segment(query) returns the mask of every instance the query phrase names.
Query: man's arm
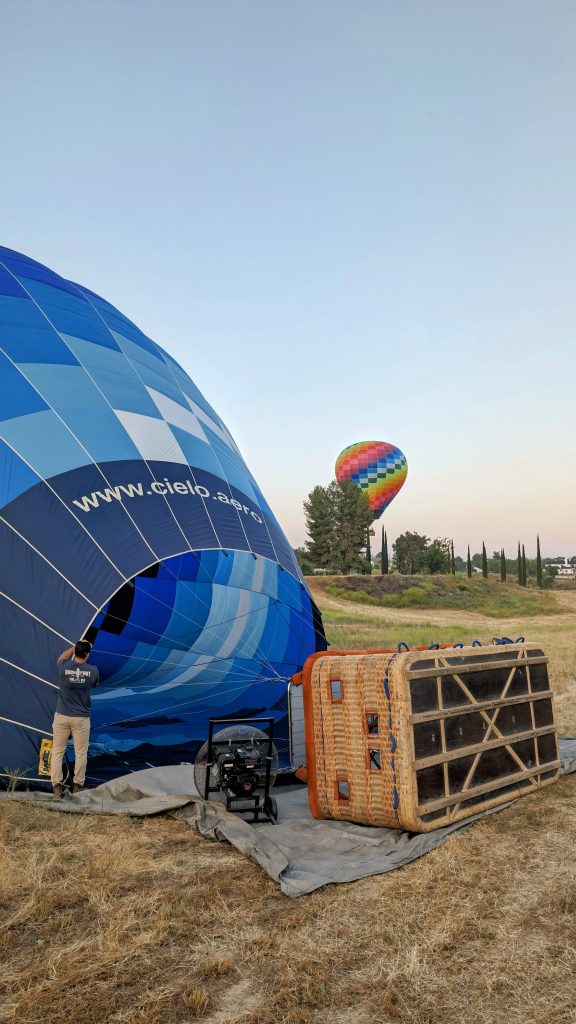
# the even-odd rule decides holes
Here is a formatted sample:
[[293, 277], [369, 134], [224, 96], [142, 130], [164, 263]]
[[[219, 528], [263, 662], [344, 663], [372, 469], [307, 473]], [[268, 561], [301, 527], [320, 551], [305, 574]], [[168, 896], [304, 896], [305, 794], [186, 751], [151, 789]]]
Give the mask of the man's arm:
[[60, 654], [58, 658], [58, 662], [62, 660], [68, 660], [74, 655], [75, 645], [72, 645]]

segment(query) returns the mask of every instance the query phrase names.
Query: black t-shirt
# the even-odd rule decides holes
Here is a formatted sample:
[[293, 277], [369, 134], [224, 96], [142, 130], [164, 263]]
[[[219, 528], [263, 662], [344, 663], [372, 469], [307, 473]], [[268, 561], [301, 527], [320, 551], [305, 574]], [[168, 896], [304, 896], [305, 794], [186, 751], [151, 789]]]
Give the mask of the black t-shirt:
[[99, 685], [99, 673], [97, 668], [86, 663], [79, 663], [72, 659], [58, 660], [59, 681], [60, 689], [56, 712], [65, 716], [80, 717], [89, 717], [91, 709], [91, 689]]

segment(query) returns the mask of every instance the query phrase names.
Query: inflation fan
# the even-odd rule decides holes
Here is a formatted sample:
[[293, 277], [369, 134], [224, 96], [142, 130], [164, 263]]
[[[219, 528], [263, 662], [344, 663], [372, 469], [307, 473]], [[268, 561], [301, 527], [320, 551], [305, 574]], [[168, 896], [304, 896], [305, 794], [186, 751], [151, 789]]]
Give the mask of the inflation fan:
[[198, 793], [205, 799], [215, 799], [225, 802], [227, 810], [242, 815], [250, 814], [245, 820], [253, 822], [277, 822], [277, 801], [269, 794], [276, 777], [278, 766], [278, 754], [273, 742], [274, 718], [258, 718], [253, 719], [210, 719], [208, 740], [202, 746], [197, 756], [194, 767], [194, 780]]

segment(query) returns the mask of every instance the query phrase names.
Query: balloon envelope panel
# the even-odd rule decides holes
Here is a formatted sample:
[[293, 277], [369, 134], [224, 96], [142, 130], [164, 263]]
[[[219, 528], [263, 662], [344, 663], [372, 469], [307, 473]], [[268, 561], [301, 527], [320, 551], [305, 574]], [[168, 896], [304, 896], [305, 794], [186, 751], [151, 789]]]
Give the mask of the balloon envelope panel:
[[287, 763], [286, 681], [314, 650], [326, 647], [322, 626], [289, 544], [226, 427], [181, 367], [116, 309], [89, 290], [65, 280], [34, 261], [0, 247], [0, 659], [0, 773], [13, 773], [39, 781], [39, 750], [43, 738], [49, 738], [57, 693], [56, 657], [83, 634], [94, 642], [92, 660], [99, 668], [103, 685], [94, 692], [89, 772], [91, 781], [140, 766], [192, 760], [206, 733], [210, 715], [272, 714], [277, 721], [279, 746]]
[[367, 494], [374, 518], [378, 518], [390, 504], [405, 482], [408, 470], [406, 457], [399, 448], [389, 443], [377, 441], [358, 442], [348, 447], [341, 452], [336, 461], [336, 477], [341, 482], [349, 480], [364, 490]]

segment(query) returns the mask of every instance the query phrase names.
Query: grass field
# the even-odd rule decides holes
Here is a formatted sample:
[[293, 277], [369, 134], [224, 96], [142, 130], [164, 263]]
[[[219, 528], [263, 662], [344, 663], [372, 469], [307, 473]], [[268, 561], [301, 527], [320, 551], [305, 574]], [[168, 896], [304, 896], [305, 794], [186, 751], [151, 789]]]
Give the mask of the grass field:
[[396, 574], [388, 576], [361, 576], [316, 578], [313, 583], [317, 590], [361, 604], [386, 608], [443, 609], [476, 611], [493, 618], [554, 614], [560, 610], [554, 594], [531, 586], [525, 589], [512, 582], [501, 583], [499, 578], [491, 575], [486, 579], [477, 575], [470, 578], [462, 574], [453, 576], [419, 576], [409, 577]]
[[[70, 817], [15, 804], [0, 807], [0, 1022], [115, 1024], [321, 1024], [576, 1024], [576, 776], [572, 776], [465, 831], [428, 856], [394, 873], [320, 891], [296, 901], [286, 899], [257, 866], [226, 845], [205, 841], [177, 820]], [[555, 613], [515, 614], [497, 621], [475, 610], [390, 608], [361, 604], [327, 592], [323, 583], [313, 585], [332, 642], [339, 646], [385, 646], [403, 639], [411, 643], [521, 635], [541, 643], [549, 654], [561, 732], [576, 734], [576, 594], [572, 591], [554, 593]]]

